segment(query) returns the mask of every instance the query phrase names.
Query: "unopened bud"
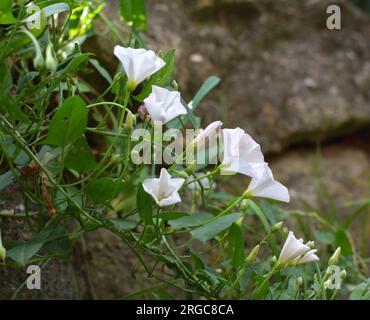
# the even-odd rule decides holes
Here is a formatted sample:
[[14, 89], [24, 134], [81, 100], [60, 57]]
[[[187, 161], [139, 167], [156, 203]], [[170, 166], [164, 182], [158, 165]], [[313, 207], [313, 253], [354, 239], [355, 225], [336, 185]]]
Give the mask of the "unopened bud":
[[117, 154], [113, 154], [111, 157], [111, 163], [119, 163], [123, 160], [122, 159], [121, 155]]
[[197, 166], [195, 162], [192, 163], [187, 166], [187, 170], [189, 173], [193, 173], [196, 172], [197, 168]]
[[174, 79], [172, 82], [172, 87], [176, 90], [178, 90], [179, 86], [178, 88], [178, 84]]
[[282, 228], [283, 224], [283, 222], [280, 222], [276, 223], [276, 224], [272, 226], [271, 231], [273, 233], [278, 231]]
[[174, 173], [181, 178], [188, 179], [189, 177], [189, 175], [184, 171], [176, 171], [175, 169]]
[[323, 285], [324, 285], [324, 289], [330, 289], [331, 288], [333, 284], [331, 279], [330, 279], [326, 281], [325, 281]]
[[241, 202], [240, 206], [240, 210], [243, 212], [246, 212], [248, 208], [249, 204], [249, 200], [245, 199], [244, 198]]
[[310, 241], [305, 244], [312, 249], [315, 248], [315, 242], [314, 241]]
[[147, 110], [144, 104], [143, 104], [139, 106], [138, 110], [138, 114], [141, 120], [144, 120], [148, 114], [147, 111]]
[[273, 256], [270, 261], [271, 261], [271, 264], [274, 265], [275, 265], [277, 261], [277, 257], [275, 256]]
[[41, 53], [42, 52], [37, 52], [36, 56], [33, 60], [33, 64], [35, 69], [38, 70], [40, 70], [44, 68], [45, 62], [43, 57]]
[[241, 227], [243, 225], [244, 217], [242, 217], [238, 219], [236, 223], [237, 225]]
[[126, 131], [130, 134], [133, 131], [136, 124], [136, 119], [135, 115], [134, 115], [130, 112], [129, 111], [126, 117], [125, 126]]
[[251, 252], [245, 260], [245, 264], [247, 267], [252, 265], [255, 261], [258, 255], [260, 247], [258, 244], [257, 246], [255, 246]]
[[46, 49], [46, 54], [45, 65], [48, 70], [54, 73], [57, 69], [58, 63], [54, 53], [54, 48], [52, 44], [50, 43], [49, 43]]
[[338, 263], [341, 252], [341, 247], [338, 247], [334, 253], [329, 260], [328, 265], [336, 265]]
[[341, 269], [340, 276], [343, 281], [347, 276], [347, 273], [345, 269], [343, 269], [342, 271]]
[[1, 229], [0, 232], [0, 260], [3, 261], [5, 260], [6, 256], [6, 250], [2, 243], [1, 233]]
[[303, 278], [302, 277], [298, 277], [296, 280], [296, 283], [299, 288], [303, 283]]

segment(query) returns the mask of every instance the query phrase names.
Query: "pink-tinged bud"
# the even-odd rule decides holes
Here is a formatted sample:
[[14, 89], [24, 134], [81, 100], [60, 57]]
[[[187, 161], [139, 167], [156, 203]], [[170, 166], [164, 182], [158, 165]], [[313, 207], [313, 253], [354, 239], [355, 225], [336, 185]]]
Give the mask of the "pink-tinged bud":
[[214, 138], [221, 128], [223, 124], [221, 121], [215, 121], [207, 126], [204, 130], [201, 130], [195, 138], [194, 141], [194, 143], [196, 143], [198, 148], [203, 146], [206, 142], [207, 137], [209, 139]]
[[140, 106], [138, 110], [138, 114], [141, 120], [144, 120], [146, 115], [147, 115], [148, 118], [148, 115], [147, 110], [144, 104], [140, 105]]

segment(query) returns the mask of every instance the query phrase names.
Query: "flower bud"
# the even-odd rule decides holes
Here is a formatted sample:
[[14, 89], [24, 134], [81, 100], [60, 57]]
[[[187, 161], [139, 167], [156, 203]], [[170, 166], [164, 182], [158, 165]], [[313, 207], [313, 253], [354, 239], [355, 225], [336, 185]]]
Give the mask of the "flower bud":
[[0, 261], [4, 261], [6, 257], [6, 250], [2, 243], [1, 233], [1, 229], [0, 231]]
[[241, 227], [243, 225], [244, 217], [242, 217], [238, 219], [236, 223], [237, 225]]
[[123, 160], [122, 159], [121, 155], [117, 154], [113, 154], [111, 157], [111, 163], [116, 163], [114, 164], [119, 163]]
[[172, 87], [176, 90], [178, 90], [179, 87], [177, 82], [174, 80], [172, 82]]
[[189, 173], [193, 173], [196, 172], [197, 168], [196, 162], [194, 160], [194, 162], [190, 164], [187, 166], [187, 170]]
[[341, 252], [341, 247], [338, 247], [334, 253], [329, 260], [328, 265], [336, 265], [338, 263]]
[[314, 241], [310, 241], [305, 244], [312, 249], [315, 248], [315, 242]]
[[57, 69], [58, 63], [54, 53], [54, 48], [52, 44], [50, 43], [49, 43], [46, 49], [46, 52], [45, 65], [48, 70], [54, 73]]
[[271, 263], [272, 265], [276, 264], [277, 260], [277, 257], [275, 256], [273, 256], [270, 261], [271, 261]]
[[176, 171], [175, 169], [174, 173], [181, 178], [188, 179], [189, 177], [189, 175], [184, 171]]
[[256, 246], [255, 246], [251, 252], [245, 260], [245, 264], [247, 268], [248, 267], [252, 265], [255, 261], [259, 252], [260, 246], [258, 245]]
[[41, 53], [42, 52], [37, 52], [36, 56], [33, 60], [33, 64], [35, 69], [38, 70], [44, 69], [43, 68], [45, 64], [44, 58], [43, 57]]
[[298, 277], [296, 280], [296, 284], [299, 288], [303, 283], [303, 278], [302, 277]]
[[144, 120], [147, 115], [148, 115], [147, 110], [145, 106], [145, 104], [141, 104], [138, 109], [138, 114], [141, 120]]
[[240, 206], [240, 210], [243, 212], [246, 212], [248, 208], [249, 202], [249, 200], [247, 199], [243, 199], [241, 202]]
[[133, 131], [136, 124], [136, 119], [135, 115], [134, 115], [130, 112], [129, 111], [126, 117], [125, 126], [126, 131], [130, 134]]
[[272, 226], [271, 231], [273, 233], [278, 231], [282, 228], [283, 224], [282, 220], [281, 222], [279, 222]]
[[343, 281], [347, 276], [347, 273], [345, 269], [343, 269], [342, 271], [341, 269], [340, 276]]

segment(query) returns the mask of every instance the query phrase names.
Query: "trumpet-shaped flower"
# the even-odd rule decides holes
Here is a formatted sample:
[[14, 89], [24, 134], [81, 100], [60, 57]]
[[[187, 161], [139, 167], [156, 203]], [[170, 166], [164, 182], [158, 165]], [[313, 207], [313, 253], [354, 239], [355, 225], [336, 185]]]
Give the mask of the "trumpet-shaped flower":
[[241, 173], [251, 177], [258, 176], [265, 163], [264, 161], [264, 157], [261, 151], [260, 145], [253, 140], [250, 135], [246, 134], [245, 131], [240, 128], [236, 128], [234, 129], [223, 129], [223, 160], [221, 166], [221, 173], [224, 174]]
[[246, 192], [253, 197], [259, 197], [272, 199], [281, 201], [285, 202], [289, 202], [290, 198], [288, 189], [283, 185], [275, 180], [274, 179], [272, 172], [269, 167], [267, 163], [265, 163], [264, 166], [259, 168], [260, 172], [256, 177], [253, 177], [248, 188]]
[[120, 60], [122, 64], [128, 79], [128, 86], [129, 90], [133, 90], [142, 82], [147, 78], [162, 68], [166, 63], [153, 52], [154, 51], [143, 49], [127, 48], [117, 45], [114, 49], [114, 53], [116, 57]]
[[143, 185], [144, 191], [151, 195], [152, 197], [159, 206], [162, 207], [169, 206], [181, 202], [181, 199], [178, 193], [178, 191], [184, 183], [185, 179], [179, 178], [172, 178], [165, 168], [161, 168], [160, 178], [151, 178], [144, 180]]
[[211, 142], [211, 139], [215, 137], [221, 128], [223, 124], [221, 121], [215, 121], [208, 125], [205, 129], [200, 131], [196, 136], [194, 139], [193, 143], [195, 143], [196, 144], [198, 148], [200, 148], [205, 145], [207, 137]]
[[180, 93], [177, 91], [170, 91], [164, 88], [152, 85], [152, 92], [144, 101], [145, 107], [153, 121], [159, 121], [164, 124], [170, 121], [179, 116], [187, 113], [186, 108], [182, 105], [180, 97]]
[[292, 264], [300, 264], [314, 262], [319, 261], [319, 257], [316, 255], [317, 249], [311, 249], [308, 245], [303, 243], [303, 239], [297, 239], [292, 231], [290, 231], [284, 245], [279, 258], [279, 263], [283, 265]]

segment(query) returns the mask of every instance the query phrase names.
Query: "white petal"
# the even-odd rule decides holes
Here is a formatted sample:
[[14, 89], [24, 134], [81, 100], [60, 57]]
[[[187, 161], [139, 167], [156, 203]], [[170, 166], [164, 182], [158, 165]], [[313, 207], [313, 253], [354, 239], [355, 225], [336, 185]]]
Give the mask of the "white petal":
[[165, 198], [161, 200], [158, 204], [162, 207], [168, 206], [181, 202], [181, 199], [178, 193], [179, 192], [173, 192], [170, 197]]
[[289, 233], [286, 241], [281, 252], [279, 259], [282, 262], [289, 262], [293, 261], [310, 250], [310, 248], [304, 244], [303, 245], [303, 240], [299, 240], [295, 237], [293, 232], [291, 230]]
[[171, 185], [174, 186], [176, 191], [177, 191], [181, 188], [185, 181], [185, 179], [181, 178], [172, 178], [170, 182]]
[[151, 195], [152, 197], [156, 202], [158, 205], [158, 196], [157, 198], [159, 183], [159, 179], [155, 179], [149, 178], [150, 179], [145, 179], [142, 184], [143, 186], [144, 191]]
[[129, 81], [137, 85], [156, 72], [162, 68], [166, 64], [161, 58], [157, 57], [155, 53], [150, 50], [129, 48], [125, 48], [121, 46], [116, 46], [114, 49], [114, 53], [121, 62]]
[[301, 264], [307, 263], [316, 262], [320, 260], [318, 256], [315, 254], [317, 251], [316, 249], [308, 251], [301, 259], [299, 259], [298, 263]]

